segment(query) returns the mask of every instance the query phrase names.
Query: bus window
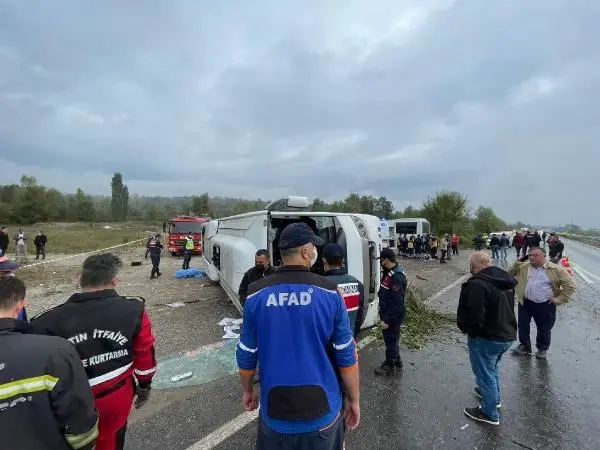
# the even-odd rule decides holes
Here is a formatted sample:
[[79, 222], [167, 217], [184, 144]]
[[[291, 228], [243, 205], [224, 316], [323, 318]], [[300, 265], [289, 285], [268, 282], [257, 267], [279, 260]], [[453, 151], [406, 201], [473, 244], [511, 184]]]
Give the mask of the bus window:
[[417, 233], [417, 222], [398, 222], [400, 223], [396, 223], [396, 233], [400, 234], [401, 236], [405, 234], [408, 235], [416, 235]]
[[430, 232], [430, 226], [429, 222], [425, 221], [423, 221], [422, 224], [422, 234], [429, 234]]

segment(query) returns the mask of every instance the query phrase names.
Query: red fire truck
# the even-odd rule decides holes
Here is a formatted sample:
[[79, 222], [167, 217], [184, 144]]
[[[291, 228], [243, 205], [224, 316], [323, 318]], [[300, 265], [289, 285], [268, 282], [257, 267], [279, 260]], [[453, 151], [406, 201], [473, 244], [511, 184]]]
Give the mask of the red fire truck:
[[178, 254], [182, 254], [184, 249], [184, 243], [185, 239], [189, 233], [192, 233], [194, 244], [194, 254], [202, 254], [202, 231], [205, 223], [209, 221], [210, 219], [193, 216], [183, 215], [179, 215], [172, 218], [169, 223], [168, 238], [168, 251], [174, 256]]

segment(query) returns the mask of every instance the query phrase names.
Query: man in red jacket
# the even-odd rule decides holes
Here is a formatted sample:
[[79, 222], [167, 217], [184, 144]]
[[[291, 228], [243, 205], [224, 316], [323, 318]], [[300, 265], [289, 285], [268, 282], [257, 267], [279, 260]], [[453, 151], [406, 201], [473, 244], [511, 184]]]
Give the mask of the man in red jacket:
[[79, 281], [83, 292], [74, 294], [64, 303], [32, 319], [31, 328], [34, 333], [64, 337], [74, 344], [84, 367], [95, 398], [96, 407], [99, 413], [99, 433], [96, 443], [96, 450], [123, 450], [128, 417], [136, 394], [135, 407], [139, 408], [148, 401], [152, 379], [156, 370], [154, 340], [151, 323], [142, 301], [122, 297], [115, 291], [117, 275], [123, 263], [117, 256], [107, 253], [90, 256], [85, 260]]

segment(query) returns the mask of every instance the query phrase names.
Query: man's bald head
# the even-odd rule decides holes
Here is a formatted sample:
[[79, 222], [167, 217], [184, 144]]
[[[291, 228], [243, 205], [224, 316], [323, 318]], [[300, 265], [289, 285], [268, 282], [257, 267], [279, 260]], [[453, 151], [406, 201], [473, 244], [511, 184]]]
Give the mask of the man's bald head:
[[477, 251], [472, 253], [469, 259], [470, 268], [470, 272], [473, 274], [477, 273], [482, 270], [493, 265], [490, 256], [487, 252], [481, 251]]

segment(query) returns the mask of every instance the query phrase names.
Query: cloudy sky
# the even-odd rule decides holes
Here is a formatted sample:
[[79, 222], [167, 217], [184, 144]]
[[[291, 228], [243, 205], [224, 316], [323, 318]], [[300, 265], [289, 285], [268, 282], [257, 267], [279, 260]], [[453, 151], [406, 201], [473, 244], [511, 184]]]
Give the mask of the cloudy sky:
[[186, 195], [207, 191], [212, 195], [272, 198], [288, 195], [318, 196], [329, 200], [343, 197], [351, 191], [387, 196], [399, 207], [418, 203], [437, 190], [450, 189], [467, 193], [474, 208], [481, 203], [492, 206], [503, 219], [548, 224], [578, 223], [584, 226], [600, 226], [597, 194], [600, 190], [600, 0], [356, 0], [160, 1], [0, 0], [0, 183], [17, 182], [23, 172], [37, 177], [40, 182], [71, 192], [80, 187], [91, 193], [108, 193], [112, 172], [121, 170], [132, 192], [150, 195]]

